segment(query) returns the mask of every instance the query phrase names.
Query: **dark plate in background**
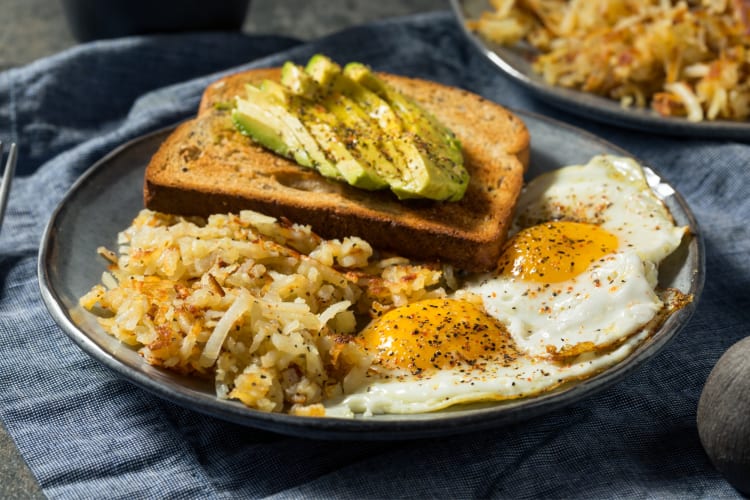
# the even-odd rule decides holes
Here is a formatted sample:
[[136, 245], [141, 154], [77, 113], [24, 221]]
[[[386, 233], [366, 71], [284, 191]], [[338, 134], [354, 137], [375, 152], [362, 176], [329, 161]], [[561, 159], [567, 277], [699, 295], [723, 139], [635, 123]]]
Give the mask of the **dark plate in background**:
[[509, 47], [495, 44], [466, 29], [466, 21], [470, 19], [478, 19], [483, 11], [492, 10], [487, 0], [451, 0], [451, 4], [458, 21], [466, 35], [476, 48], [483, 54], [503, 73], [544, 101], [568, 112], [605, 123], [626, 128], [653, 132], [661, 134], [750, 141], [750, 121], [732, 121], [724, 120], [693, 122], [681, 117], [663, 117], [650, 109], [624, 108], [617, 101], [589, 93], [547, 84], [541, 76], [533, 71], [531, 63], [535, 51], [521, 45]]

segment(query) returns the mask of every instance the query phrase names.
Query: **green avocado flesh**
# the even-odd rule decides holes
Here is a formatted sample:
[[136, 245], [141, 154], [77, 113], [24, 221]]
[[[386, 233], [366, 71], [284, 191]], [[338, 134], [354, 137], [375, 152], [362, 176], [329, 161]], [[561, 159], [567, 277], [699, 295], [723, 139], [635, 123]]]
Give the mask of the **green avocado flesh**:
[[362, 189], [373, 190], [390, 189], [399, 199], [422, 198], [443, 201], [459, 201], [465, 193], [469, 177], [463, 165], [463, 157], [460, 144], [453, 133], [413, 101], [393, 88], [362, 64], [350, 63], [344, 69], [326, 56], [315, 54], [304, 68], [287, 61], [282, 68], [281, 82], [264, 81], [259, 85], [247, 85], [245, 97], [238, 96], [232, 112], [232, 119], [237, 129], [264, 147], [305, 167], [312, 168], [326, 177], [342, 181]]

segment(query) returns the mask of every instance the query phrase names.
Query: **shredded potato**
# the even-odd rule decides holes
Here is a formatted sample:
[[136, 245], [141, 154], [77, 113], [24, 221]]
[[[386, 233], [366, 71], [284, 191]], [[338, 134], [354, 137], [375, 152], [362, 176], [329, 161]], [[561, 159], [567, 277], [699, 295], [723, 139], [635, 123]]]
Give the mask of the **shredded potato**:
[[724, 119], [731, 120], [746, 120], [750, 118], [750, 0], [489, 0], [494, 10], [485, 12], [478, 19], [468, 22], [468, 27], [490, 41], [505, 45], [527, 43], [539, 51], [532, 67], [549, 83], [593, 93], [617, 100], [624, 106], [650, 107], [663, 116], [681, 116], [693, 121]]
[[366, 241], [356, 237], [324, 241], [308, 227], [249, 211], [189, 219], [143, 209], [128, 228], [119, 233], [117, 251], [99, 248], [97, 252], [109, 262], [109, 271], [103, 273], [101, 281], [79, 300], [82, 306], [98, 315], [98, 322], [107, 333], [138, 350], [148, 363], [186, 375], [213, 379], [218, 397], [238, 400], [252, 408], [309, 415], [321, 415], [320, 402], [360, 382], [371, 360], [349, 337], [358, 324], [404, 303], [445, 296], [443, 273], [453, 276], [449, 265], [440, 270], [436, 264], [419, 265], [399, 257], [376, 253]]

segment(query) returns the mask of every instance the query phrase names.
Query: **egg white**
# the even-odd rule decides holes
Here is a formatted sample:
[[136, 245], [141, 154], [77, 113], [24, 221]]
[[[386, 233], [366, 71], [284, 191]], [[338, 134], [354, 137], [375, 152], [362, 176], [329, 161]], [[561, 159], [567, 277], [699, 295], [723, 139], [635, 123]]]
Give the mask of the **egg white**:
[[608, 155], [600, 155], [592, 158], [587, 164], [564, 167], [538, 176], [527, 184], [519, 197], [515, 216], [510, 235], [517, 233], [520, 229], [551, 220], [564, 220], [586, 222], [598, 225], [617, 236], [621, 243], [621, 250], [633, 249], [642, 260], [658, 264], [679, 246], [687, 230], [686, 226], [676, 226], [666, 207], [650, 188], [643, 168], [631, 158]]
[[539, 394], [569, 382], [585, 378], [621, 361], [631, 353], [648, 337], [648, 332], [640, 332], [612, 350], [602, 353], [586, 353], [566, 362], [559, 362], [549, 359], [520, 358], [509, 367], [499, 363], [489, 366], [484, 370], [442, 370], [416, 378], [401, 378], [390, 376], [385, 372], [370, 375], [368, 380], [354, 392], [326, 403], [326, 415], [334, 417], [351, 417], [357, 414], [368, 416], [375, 414], [410, 414], [436, 411], [460, 404], [518, 399]]
[[532, 356], [546, 356], [553, 352], [563, 352], [584, 343], [591, 343], [587, 350], [606, 347], [619, 341], [635, 332], [653, 319], [663, 305], [653, 288], [654, 282], [645, 270], [644, 264], [633, 251], [608, 255], [591, 266], [587, 272], [571, 280], [548, 286], [499, 277], [488, 277], [468, 284], [466, 289], [481, 296], [487, 312], [504, 323], [519, 347]]

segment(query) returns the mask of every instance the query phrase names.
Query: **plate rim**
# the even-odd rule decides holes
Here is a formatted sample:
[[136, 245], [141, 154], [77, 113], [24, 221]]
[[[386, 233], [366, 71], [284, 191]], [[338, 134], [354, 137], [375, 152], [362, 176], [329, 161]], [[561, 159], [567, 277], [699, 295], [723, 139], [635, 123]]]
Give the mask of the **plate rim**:
[[[557, 108], [580, 117], [590, 118], [602, 123], [632, 130], [654, 132], [667, 136], [686, 136], [710, 139], [730, 139], [750, 142], [750, 121], [706, 120], [699, 122], [691, 122], [684, 118], [676, 117], [661, 117], [649, 109], [624, 108], [612, 99], [581, 91], [538, 82], [509, 62], [478, 34], [470, 30], [466, 25], [467, 18], [464, 6], [469, 0], [449, 0], [453, 14], [462, 32], [472, 45], [502, 73], [529, 91], [535, 96]], [[511, 46], [502, 50], [513, 50]]]
[[[693, 237], [689, 244], [694, 246], [695, 263], [691, 282], [693, 301], [669, 317], [658, 331], [669, 328], [669, 334], [656, 338], [656, 334], [623, 361], [590, 378], [577, 383], [562, 391], [553, 391], [532, 398], [465, 411], [459, 414], [445, 413], [445, 418], [424, 417], [431, 414], [397, 416], [388, 420], [365, 418], [307, 417], [263, 412], [249, 408], [238, 402], [222, 400], [211, 394], [184, 387], [169, 387], [143, 372], [134, 370], [101, 347], [75, 322], [63, 305], [51, 281], [48, 267], [56, 236], [56, 223], [75, 194], [114, 158], [142, 143], [170, 133], [177, 125], [171, 125], [139, 136], [122, 143], [89, 167], [70, 187], [52, 213], [43, 232], [37, 260], [37, 281], [44, 304], [57, 324], [79, 348], [123, 379], [161, 398], [188, 409], [245, 426], [297, 437], [344, 440], [396, 440], [430, 438], [484, 430], [528, 420], [592, 396], [621, 380], [656, 354], [684, 328], [697, 307], [705, 279], [705, 252], [703, 238], [697, 220], [681, 194], [665, 181], [659, 172], [653, 172], [674, 191], [672, 195], [693, 228]], [[553, 125], [639, 160], [622, 148], [592, 133], [537, 113], [511, 109], [523, 119], [527, 116]]]

